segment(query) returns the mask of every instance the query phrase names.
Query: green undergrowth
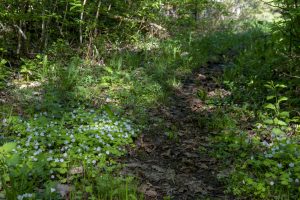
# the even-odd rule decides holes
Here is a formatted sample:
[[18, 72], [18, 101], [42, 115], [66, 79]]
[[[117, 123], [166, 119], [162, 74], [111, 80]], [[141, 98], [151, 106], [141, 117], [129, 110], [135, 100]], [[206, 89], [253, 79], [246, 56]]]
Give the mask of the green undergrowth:
[[289, 57], [285, 54], [284, 46], [276, 34], [271, 36], [269, 31], [252, 38], [251, 45], [246, 46], [229, 62], [222, 79], [225, 87], [232, 94], [227, 98], [228, 104], [223, 105], [224, 100], [217, 100], [221, 103], [209, 116], [200, 121], [208, 121], [205, 126], [216, 133], [211, 139], [211, 145], [214, 149], [213, 154], [220, 162], [220, 170], [218, 177], [226, 186], [225, 192], [235, 195], [237, 199], [299, 199], [300, 162], [299, 129], [300, 120], [299, 116], [298, 89], [299, 83], [297, 66], [298, 60], [294, 56]]
[[[299, 117], [292, 117], [289, 112], [281, 110], [276, 114], [272, 113], [274, 104], [267, 104], [265, 109], [260, 115], [260, 119], [253, 123], [249, 123], [249, 128], [238, 127], [234, 124], [228, 123], [228, 116], [230, 116], [238, 121], [237, 116], [232, 116], [230, 109], [222, 116], [212, 120], [213, 125], [222, 121], [223, 127], [220, 134], [212, 138], [212, 143], [215, 149], [214, 155], [223, 163], [222, 169], [218, 175], [219, 178], [227, 184], [227, 192], [232, 193], [237, 196], [246, 196], [253, 199], [298, 199], [299, 187], [299, 153], [300, 149], [299, 142]], [[239, 121], [239, 123], [248, 123], [244, 121]], [[250, 112], [248, 117], [251, 117]]]
[[12, 115], [2, 120], [2, 130], [4, 130], [3, 136], [7, 141], [1, 148], [1, 187], [7, 199], [22, 199], [22, 195], [26, 194], [30, 194], [32, 199], [49, 199], [49, 197], [56, 199], [60, 198], [59, 196], [69, 195], [77, 199], [87, 196], [91, 199], [137, 199], [138, 195], [132, 179], [114, 175], [118, 166], [114, 159], [125, 153], [125, 145], [132, 145], [132, 138], [136, 136], [138, 129], [134, 128], [131, 121], [119, 117], [113, 114], [108, 108], [101, 110], [88, 109], [83, 107], [79, 107], [68, 112], [42, 113], [34, 114], [34, 116], [21, 117]]

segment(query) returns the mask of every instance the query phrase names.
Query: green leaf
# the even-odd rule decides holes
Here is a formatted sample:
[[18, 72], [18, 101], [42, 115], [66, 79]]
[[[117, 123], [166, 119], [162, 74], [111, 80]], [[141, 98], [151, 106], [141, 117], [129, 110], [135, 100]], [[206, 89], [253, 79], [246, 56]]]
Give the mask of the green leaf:
[[265, 124], [269, 124], [270, 125], [274, 123], [275, 122], [271, 119], [266, 119], [268, 120], [264, 120], [264, 121]]
[[85, 190], [87, 193], [92, 193], [93, 191], [93, 190], [92, 186], [87, 186], [86, 185]]
[[109, 116], [110, 118], [114, 118], [115, 116], [110, 106], [109, 105], [105, 105], [104, 108], [104, 109]]
[[60, 167], [63, 168], [67, 168], [67, 163], [64, 162], [60, 164]]
[[282, 180], [281, 183], [283, 185], [289, 185], [289, 184], [288, 180]]
[[276, 111], [276, 106], [272, 104], [268, 104], [264, 106], [266, 107], [264, 108], [270, 109]]
[[283, 122], [285, 121], [280, 120], [277, 118], [274, 119], [274, 124], [282, 126], [287, 126], [287, 123]]
[[3, 66], [8, 62], [4, 59], [1, 59], [0, 63], [1, 65], [0, 66], [3, 65]]
[[276, 84], [275, 87], [278, 88], [287, 88], [287, 86], [283, 84]]
[[272, 164], [269, 159], [267, 159], [263, 161], [263, 164], [266, 166], [270, 166]]
[[0, 152], [3, 152], [6, 153], [4, 152], [8, 153], [12, 151], [12, 150], [16, 148], [16, 143], [11, 142], [9, 143], [4, 144], [1, 148], [0, 146]]
[[267, 98], [265, 99], [270, 100], [275, 98], [275, 96], [273, 95], [271, 96], [267, 96]]
[[68, 172], [69, 171], [65, 168], [58, 168], [57, 170], [60, 174], [64, 174]]
[[278, 101], [278, 103], [285, 101], [289, 100], [288, 99], [287, 97], [281, 97]]
[[15, 154], [7, 160], [7, 164], [10, 166], [14, 166], [18, 164], [20, 161], [20, 156], [16, 154]]
[[265, 87], [271, 89], [273, 89], [273, 83], [272, 82], [268, 82], [268, 84], [264, 84]]
[[278, 128], [273, 128], [272, 130], [272, 134], [273, 133], [276, 135], [281, 135], [285, 133], [280, 129]]
[[289, 116], [289, 112], [285, 111], [281, 112], [279, 114], [280, 117], [285, 118], [289, 118], [290, 114]]
[[73, 9], [80, 8], [81, 10], [82, 5], [79, 3], [71, 3], [72, 7], [71, 6], [70, 11], [75, 10]]
[[103, 69], [109, 73], [109, 74], [113, 74], [113, 69], [110, 67], [106, 67]]

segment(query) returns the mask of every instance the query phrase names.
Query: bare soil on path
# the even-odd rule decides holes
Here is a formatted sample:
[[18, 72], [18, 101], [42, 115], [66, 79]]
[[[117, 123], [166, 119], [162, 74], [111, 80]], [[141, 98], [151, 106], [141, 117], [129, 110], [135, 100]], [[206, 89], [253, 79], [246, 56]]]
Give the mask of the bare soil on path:
[[188, 77], [183, 82], [182, 86], [174, 90], [168, 105], [163, 105], [149, 112], [150, 125], [136, 141], [136, 145], [134, 149], [129, 149], [129, 154], [121, 161], [126, 165], [121, 173], [134, 175], [141, 183], [139, 191], [143, 193], [145, 198], [150, 200], [159, 199], [189, 200], [200, 199], [231, 199], [224, 194], [224, 188], [217, 178], [218, 171], [217, 170], [218, 162], [210, 154], [212, 150], [210, 145], [209, 136], [212, 134], [205, 125], [205, 120], [213, 111], [199, 96], [199, 90], [209, 96], [220, 95], [228, 95], [228, 92], [221, 87], [215, 80], [223, 73], [223, 67], [222, 63], [209, 63], [207, 67], [203, 67], [195, 71]]

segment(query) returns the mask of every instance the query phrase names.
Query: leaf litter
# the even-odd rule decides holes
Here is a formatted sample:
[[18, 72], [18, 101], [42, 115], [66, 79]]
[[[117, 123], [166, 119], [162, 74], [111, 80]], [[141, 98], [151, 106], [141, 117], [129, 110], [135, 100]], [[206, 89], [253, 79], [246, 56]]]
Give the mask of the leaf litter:
[[[223, 185], [218, 181], [217, 160], [211, 157], [209, 153], [211, 149], [208, 138], [212, 133], [199, 125], [199, 119], [201, 116], [211, 112], [213, 108], [207, 105], [205, 101], [200, 99], [197, 95], [199, 89], [206, 91], [209, 96], [218, 96], [222, 98], [231, 94], [222, 88], [219, 84], [215, 82], [217, 76], [222, 74], [222, 69], [223, 65], [219, 63], [214, 64], [212, 63], [207, 67], [201, 68], [196, 71], [184, 81], [181, 87], [174, 90], [173, 95], [171, 96], [169, 105], [163, 105], [149, 112], [150, 120], [153, 120], [149, 128], [137, 139], [135, 148], [131, 149], [129, 154], [121, 160], [125, 165], [122, 174], [130, 174], [135, 176], [140, 182], [139, 191], [144, 194], [145, 199], [149, 200], [169, 198], [176, 200], [201, 199], [232, 199], [225, 195]], [[165, 128], [169, 128], [173, 134], [165, 134]], [[165, 122], [163, 126], [156, 123], [156, 121], [161, 121], [161, 118]]]

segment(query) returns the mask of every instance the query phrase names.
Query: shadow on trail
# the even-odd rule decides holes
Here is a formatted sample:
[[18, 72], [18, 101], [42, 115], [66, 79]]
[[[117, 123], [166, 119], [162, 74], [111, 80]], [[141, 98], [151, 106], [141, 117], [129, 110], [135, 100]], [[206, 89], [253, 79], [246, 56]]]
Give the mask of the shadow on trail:
[[205, 90], [205, 95], [211, 96], [216, 95], [229, 95], [219, 84], [215, 82], [215, 78], [223, 73], [223, 65], [220, 63], [208, 63], [208, 67], [203, 67], [194, 71], [190, 76], [186, 78], [181, 87], [173, 90], [173, 94], [170, 98], [169, 105], [165, 106], [161, 106], [149, 112], [149, 117], [150, 125], [139, 138], [136, 142], [136, 148], [129, 151], [128, 157], [124, 158], [123, 162], [126, 166], [123, 171], [124, 174], [131, 174], [137, 177], [141, 183], [139, 190], [145, 194], [145, 199], [162, 199], [166, 198], [182, 200], [187, 199], [227, 199], [223, 192], [224, 189], [217, 179], [217, 160], [210, 156], [211, 147], [209, 141], [210, 132], [202, 121], [213, 111], [199, 96], [199, 91]]

